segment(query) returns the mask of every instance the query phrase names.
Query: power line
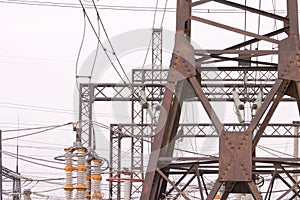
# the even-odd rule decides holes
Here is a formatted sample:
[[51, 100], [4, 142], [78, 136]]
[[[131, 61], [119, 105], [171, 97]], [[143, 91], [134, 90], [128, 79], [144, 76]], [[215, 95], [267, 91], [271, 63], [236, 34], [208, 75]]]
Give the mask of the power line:
[[[35, 135], [40, 133], [44, 133], [44, 132], [48, 131], [61, 127], [66, 126], [74, 123], [72, 122], [70, 122], [65, 124], [54, 126], [45, 130], [35, 132], [31, 133], [18, 136], [7, 138], [2, 139], [2, 141], [14, 139], [24, 137]], [[13, 130], [16, 131], [18, 130]], [[5, 132], [4, 130], [3, 132]]]
[[163, 24], [166, 12], [168, 1], [169, 0], [165, 0], [165, 6], [163, 12], [161, 23], [161, 29], [163, 26]]
[[108, 54], [106, 49], [101, 41], [99, 36], [98, 35], [96, 30], [95, 29], [95, 28], [92, 23], [87, 13], [86, 12], [85, 8], [81, 0], [79, 0], [80, 3], [82, 7], [83, 11], [84, 12], [86, 17], [87, 17], [89, 23], [97, 39], [106, 55], [109, 60], [109, 61], [122, 81], [125, 83], [127, 82], [122, 78], [122, 77], [118, 70], [112, 61], [112, 60]]
[[6, 151], [2, 151], [3, 153], [9, 156], [10, 156], [10, 155], [23, 157], [29, 159], [36, 160], [40, 161], [53, 163], [60, 164], [64, 164], [64, 163], [56, 161], [53, 160], [53, 161], [48, 160], [39, 158], [36, 158], [28, 156], [17, 154], [10, 152]]
[[[32, 6], [54, 7], [69, 8], [81, 8], [80, 4], [68, 3], [47, 2], [37, 1], [32, 1], [10, 0], [1, 0], [0, 3], [5, 4], [16, 4]], [[147, 12], [151, 12], [155, 11], [155, 7], [139, 6], [114, 6], [106, 5], [100, 4], [102, 5], [97, 5], [97, 9], [104, 10], [128, 11]], [[213, 9], [208, 8], [204, 9], [193, 9], [193, 12], [198, 13], [211, 13], [209, 14], [218, 13], [226, 13], [230, 14], [235, 13], [244, 13], [243, 11], [236, 9]], [[158, 7], [156, 12], [172, 12], [174, 13], [176, 12], [176, 8], [170, 7], [165, 9], [167, 10], [164, 11], [164, 7]], [[283, 9], [279, 9], [274, 12], [279, 13], [285, 14], [287, 11]], [[86, 9], [91, 9], [95, 8], [92, 5], [84, 4]], [[268, 12], [274, 11], [272, 10], [264, 10]]]
[[[19, 159], [32, 164], [39, 165], [45, 167], [51, 168], [54, 169], [63, 170], [63, 168], [61, 168], [57, 167], [44, 164], [28, 160], [23, 158], [19, 158]], [[14, 158], [16, 158], [18, 157], [10, 154], [8, 154], [4, 152], [3, 153]]]
[[[66, 109], [49, 107], [37, 106], [25, 104], [20, 104], [4, 102], [0, 102], [0, 104], [4, 104], [5, 105], [0, 105], [0, 107], [15, 109], [28, 110], [43, 112], [55, 113], [70, 114], [76, 114], [76, 112], [71, 110]], [[115, 114], [114, 115], [107, 113], [95, 113], [96, 116], [110, 117], [114, 117], [116, 116], [126, 118], [130, 116], [123, 115], [119, 115]]]
[[[44, 126], [40, 127], [28, 128], [14, 129], [8, 130], [4, 130], [1, 132], [14, 132], [33, 130], [41, 129], [50, 128], [57, 128], [59, 126], [64, 126], [62, 125], [53, 125], [49, 126]], [[73, 124], [71, 121], [70, 123], [65, 124], [63, 125], [68, 125]]]
[[78, 81], [77, 77], [78, 79], [78, 69], [79, 61], [81, 53], [85, 38], [86, 32], [86, 14], [87, 13], [83, 12], [83, 32], [81, 41], [77, 56], [76, 61], [75, 67], [76, 83], [77, 88], [79, 93], [80, 93], [79, 85]]
[[[92, 0], [93, 4], [97, 14], [97, 21], [100, 22], [102, 28], [109, 44], [114, 56], [115, 57], [117, 61], [120, 66], [120, 67], [128, 81], [130, 84], [130, 80], [127, 75], [117, 55], [111, 42], [107, 32], [106, 30], [103, 22], [98, 11], [95, 3], [94, 0]], [[80, 2], [82, 1], [80, 0], [79, 0]], [[99, 37], [100, 39], [100, 36]]]

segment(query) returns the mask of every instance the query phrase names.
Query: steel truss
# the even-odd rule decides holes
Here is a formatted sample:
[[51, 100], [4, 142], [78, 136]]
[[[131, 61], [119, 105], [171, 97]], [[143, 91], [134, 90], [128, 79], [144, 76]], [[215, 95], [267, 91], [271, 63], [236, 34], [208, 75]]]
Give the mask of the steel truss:
[[[283, 198], [290, 190], [297, 196], [300, 188], [290, 174], [296, 174], [300, 171], [291, 168], [298, 167], [299, 159], [281, 159], [252, 157], [252, 153], [261, 137], [299, 137], [292, 134], [291, 130], [294, 124], [267, 124], [280, 101], [299, 101], [298, 84], [299, 80], [297, 71], [299, 52], [297, 8], [297, 1], [287, 0], [289, 17], [284, 17], [232, 2], [223, 0], [213, 1], [284, 22], [284, 26], [279, 29], [262, 35], [231, 27], [191, 15], [190, 9], [212, 0], [208, 0], [192, 2], [187, 0], [178, 0], [177, 13], [177, 30], [175, 46], [170, 69], [164, 70], [158, 68], [133, 70], [133, 84], [81, 84], [81, 115], [86, 117], [90, 123], [91, 119], [92, 105], [95, 101], [132, 101], [132, 124], [122, 125], [111, 125], [111, 177], [117, 171], [121, 171], [121, 149], [122, 141], [128, 136], [118, 133], [124, 131], [132, 135], [131, 140], [131, 169], [136, 177], [143, 178], [144, 174], [143, 164], [144, 144], [149, 142], [146, 137], [153, 138], [152, 151], [161, 152], [157, 154], [151, 154], [148, 168], [152, 169], [147, 171], [141, 196], [142, 200], [153, 199], [176, 198], [180, 196], [186, 199], [190, 198], [185, 194], [194, 180], [198, 183], [197, 188], [201, 199], [213, 199], [221, 186], [225, 184], [225, 191], [221, 199], [226, 199], [231, 192], [244, 193], [252, 193], [255, 199], [262, 199], [256, 187], [256, 177], [266, 174], [271, 175], [270, 187], [264, 197], [271, 199], [274, 180], [281, 180], [289, 189], [282, 192]], [[191, 47], [186, 36], [190, 36], [192, 20], [207, 24], [254, 38], [225, 49], [217, 50], [198, 50]], [[259, 91], [263, 92], [263, 103], [257, 114], [249, 124], [232, 124], [222, 125], [210, 104], [211, 101], [232, 102], [234, 89], [238, 93], [239, 99], [243, 102], [254, 102]], [[220, 157], [202, 157], [172, 158], [175, 138], [180, 138], [182, 134], [186, 137], [219, 137]], [[198, 101], [202, 104], [213, 124], [179, 124], [182, 101]], [[163, 102], [161, 107], [167, 111], [167, 123], [162, 123], [163, 117], [159, 116], [157, 132], [154, 134], [155, 123], [147, 117], [147, 106]], [[279, 44], [279, 50], [239, 50], [260, 41], [264, 41]], [[121, 199], [121, 190], [120, 183], [110, 183], [110, 199]], [[219, 63], [225, 61], [231, 61], [238, 62], [238, 66], [206, 67], [206, 63]], [[280, 55], [278, 63], [265, 62], [255, 58], [267, 55]], [[204, 174], [215, 174], [219, 176], [218, 180], [213, 183], [204, 182]], [[132, 191], [132, 199], [140, 196], [140, 185], [135, 185]], [[280, 40], [273, 39], [273, 36], [286, 34], [288, 39]], [[147, 101], [141, 104], [141, 91], [145, 92]], [[89, 124], [85, 124], [87, 133], [91, 134]], [[286, 181], [282, 174], [288, 177], [293, 184]], [[230, 165], [242, 160], [240, 166]], [[252, 135], [255, 129], [257, 133], [252, 141]], [[152, 75], [159, 72], [160, 77]], [[241, 146], [238, 141], [245, 141]], [[227, 55], [238, 55], [233, 58]], [[177, 131], [180, 127], [184, 131]], [[208, 187], [212, 184], [212, 190]]]
[[[199, 1], [183, 0], [177, 0], [177, 11], [175, 45], [161, 108], [168, 114], [161, 113], [158, 122], [148, 166], [141, 199], [146, 200], [153, 200], [170, 198], [175, 199], [180, 196], [185, 199], [192, 198], [184, 192], [196, 177], [198, 184], [197, 188], [200, 194], [200, 199], [213, 200], [223, 184], [225, 189], [221, 199], [227, 199], [230, 193], [249, 193], [257, 200], [263, 199], [256, 185], [256, 176], [264, 171], [265, 165], [269, 163], [275, 166], [269, 168], [266, 173], [274, 174], [265, 198], [271, 197], [273, 180], [278, 177], [290, 188], [281, 193], [280, 200], [292, 191], [294, 196], [299, 196], [299, 183], [290, 175], [299, 171], [290, 171], [285, 168], [298, 166], [299, 158], [292, 159], [284, 158], [257, 158], [255, 154], [257, 145], [268, 125], [270, 120], [283, 96], [287, 95], [296, 99], [300, 112], [300, 78], [299, 73], [300, 59], [297, 0], [286, 0], [288, 18], [284, 17], [258, 9], [230, 1], [224, 0], [203, 0]], [[212, 99], [210, 95], [214, 96], [215, 90], [207, 91], [204, 87], [204, 78], [197, 69], [208, 63], [224, 62], [222, 61], [236, 61], [241, 66], [248, 66], [263, 65], [269, 67], [277, 67], [278, 75], [264, 99], [262, 105], [247, 127], [241, 130], [226, 130], [210, 103]], [[216, 131], [219, 139], [219, 158], [200, 158], [195, 156], [191, 159], [180, 158], [182, 159], [173, 158], [175, 139], [178, 135], [179, 123], [183, 101], [196, 96], [202, 104]], [[206, 19], [193, 14], [192, 8], [211, 1], [269, 18], [283, 22], [282, 28], [262, 35]], [[249, 40], [225, 49], [211, 50], [196, 50], [190, 43], [190, 39], [193, 22], [198, 22], [253, 38]], [[219, 175], [211, 190], [207, 190], [200, 176], [206, 173], [207, 165], [215, 164], [215, 173]], [[251, 49], [250, 45], [259, 41], [263, 41], [273, 44], [279, 45], [277, 53], [271, 50], [239, 50], [245, 47]], [[278, 63], [265, 62], [260, 59], [251, 59], [270, 54], [278, 55]], [[218, 100], [229, 101], [227, 90], [221, 89], [223, 95], [218, 96]], [[193, 176], [182, 186], [178, 186], [184, 178], [192, 172]], [[287, 183], [285, 179], [278, 175], [278, 170], [286, 175], [293, 184]], [[249, 96], [241, 95], [241, 101], [248, 101], [252, 99], [251, 91]], [[182, 176], [175, 180], [170, 178], [171, 174], [175, 173]], [[169, 196], [174, 189], [178, 192], [176, 196]], [[253, 88], [248, 82], [243, 86]], [[271, 36], [281, 35], [276, 40]], [[238, 57], [231, 57], [227, 54], [234, 54]], [[284, 32], [288, 35], [281, 39]], [[258, 162], [263, 163], [261, 170]], [[226, 88], [226, 83], [224, 85], [219, 88]], [[252, 95], [258, 92], [253, 90]]]
[[1, 175], [12, 180], [13, 182], [13, 193], [12, 191], [13, 195], [13, 200], [19, 200], [21, 195], [21, 180], [19, 176], [20, 174], [13, 171], [7, 168], [3, 167], [2, 168], [2, 173]]
[[[96, 84], [81, 84], [81, 109], [82, 123], [82, 131], [84, 143], [88, 144], [88, 135], [92, 133], [91, 125], [92, 117], [92, 106], [95, 101], [128, 101], [132, 102], [132, 125], [142, 125], [148, 123], [154, 123], [145, 119], [145, 109], [140, 104], [140, 99], [137, 94], [144, 89], [146, 96], [146, 101], [152, 104], [160, 104], [163, 98], [167, 77], [168, 70], [162, 70], [162, 79], [157, 78], [152, 80], [152, 69], [133, 69], [133, 84], [114, 84], [110, 83]], [[225, 97], [225, 101], [233, 101], [232, 92], [234, 87], [238, 92], [242, 100], [245, 91], [244, 80], [238, 74], [246, 72], [251, 77], [258, 76], [257, 81], [248, 85], [248, 91], [253, 91], [249, 94], [255, 95], [260, 90], [264, 91], [264, 97], [270, 91], [271, 87], [274, 83], [277, 73], [276, 68], [260, 68], [252, 69], [247, 67], [241, 68], [235, 68], [223, 67], [215, 68], [208, 67], [204, 68], [198, 68], [202, 76], [206, 78], [203, 87], [206, 91], [207, 96], [210, 96], [210, 101], [224, 101], [221, 97]], [[142, 178], [144, 174], [143, 163], [143, 138], [136, 137], [131, 140], [132, 153], [131, 154], [132, 165], [131, 167], [134, 172], [134, 177]], [[110, 156], [111, 168], [111, 176], [115, 176], [115, 171], [120, 171], [122, 160], [120, 156], [121, 148], [121, 143], [118, 142], [121, 136], [111, 134], [111, 152]], [[155, 129], [154, 126], [142, 126], [140, 130], [137, 130], [136, 127], [130, 126], [131, 131], [125, 130], [132, 135], [139, 135], [141, 132], [146, 133], [153, 134]], [[110, 199], [120, 199], [121, 189], [120, 183], [112, 182], [110, 185]], [[132, 197], [136, 197], [140, 195], [141, 187], [140, 183], [134, 183], [133, 186], [138, 185], [132, 192]], [[213, 131], [213, 126], [203, 124], [203, 131], [208, 128]], [[286, 96], [282, 101], [294, 101], [294, 99]], [[185, 100], [188, 101], [198, 101], [197, 97]], [[188, 127], [187, 123], [182, 129], [189, 129], [192, 124]], [[210, 132], [213, 136], [217, 132]], [[259, 69], [262, 73], [256, 74]], [[151, 82], [162, 82], [160, 84]], [[240, 126], [234, 125], [234, 127], [242, 127]], [[223, 85], [220, 81], [225, 82]], [[259, 85], [263, 82], [263, 86]], [[120, 124], [121, 128], [124, 125]], [[200, 125], [198, 130], [201, 130]], [[189, 135], [189, 130], [186, 134]], [[278, 135], [283, 134], [278, 132]], [[251, 100], [256, 101], [255, 98]]]
[[[92, 109], [94, 101], [128, 101], [132, 102], [132, 125], [152, 124], [155, 122], [146, 119], [147, 112], [145, 111], [146, 107], [142, 108], [139, 95], [142, 89], [145, 92], [147, 101], [154, 107], [155, 104], [160, 104], [163, 98], [167, 78], [168, 70], [152, 69], [133, 69], [133, 84], [115, 84], [111, 83], [95, 84], [80, 84], [81, 91], [80, 104], [80, 115], [82, 140], [83, 144], [88, 145], [90, 141], [89, 136], [94, 137], [92, 126]], [[260, 90], [264, 91], [264, 98], [270, 90], [275, 81], [277, 74], [276, 68], [260, 67], [253, 69], [246, 67], [235, 68], [231, 67], [207, 67], [198, 69], [205, 81], [203, 85], [203, 88], [210, 101], [233, 101], [232, 92], [235, 88], [243, 100], [245, 91], [244, 80], [238, 75], [245, 72], [249, 75], [248, 83], [254, 82], [248, 86], [247, 91], [253, 96]], [[131, 146], [132, 148], [131, 157], [132, 163], [131, 167], [135, 173], [133, 175], [134, 178], [143, 178], [144, 174], [143, 163], [143, 138], [132, 138]], [[121, 166], [115, 163], [121, 163], [121, 157], [118, 157], [121, 148], [117, 142], [119, 138], [111, 137], [111, 176], [113, 176], [113, 170], [121, 171]], [[111, 182], [110, 185], [110, 197], [120, 199], [121, 190], [120, 183]], [[141, 183], [133, 183], [132, 196], [139, 197], [141, 190]], [[149, 132], [154, 134], [154, 126], [144, 127], [142, 125], [142, 130], [138, 130], [137, 134], [149, 131], [149, 127], [153, 129]], [[161, 79], [157, 77], [153, 80], [152, 76], [153, 71], [161, 71]], [[282, 101], [294, 101], [294, 99], [286, 96]], [[135, 135], [137, 130], [133, 128], [128, 133]], [[192, 98], [185, 101], [199, 101], [198, 98]], [[254, 81], [254, 76], [258, 78]], [[251, 101], [256, 101], [254, 97]], [[189, 128], [187, 124], [184, 128]], [[263, 86], [258, 83], [264, 83]], [[117, 160], [120, 162], [112, 162]]]

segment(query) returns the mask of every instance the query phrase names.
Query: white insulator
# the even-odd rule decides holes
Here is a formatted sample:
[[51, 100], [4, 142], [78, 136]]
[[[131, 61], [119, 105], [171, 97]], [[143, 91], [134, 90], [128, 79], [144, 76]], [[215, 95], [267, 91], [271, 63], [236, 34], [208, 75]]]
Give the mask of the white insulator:
[[66, 184], [73, 184], [72, 178], [74, 178], [72, 176], [72, 172], [66, 172]]
[[86, 152], [81, 151], [83, 150], [79, 151], [78, 149], [78, 153], [77, 170], [77, 183], [76, 190], [77, 188], [76, 200], [83, 200], [85, 199], [86, 191], [85, 178], [86, 173], [85, 156], [82, 155]]
[[124, 182], [124, 200], [130, 200], [130, 193], [131, 183], [129, 179], [131, 179], [131, 176], [130, 175], [126, 175], [125, 173], [124, 177], [125, 181]]
[[88, 161], [86, 163], [86, 174], [85, 172], [86, 180], [86, 184], [87, 188], [86, 193], [90, 195], [91, 189], [91, 176], [90, 178], [91, 172], [91, 163], [92, 162]]
[[65, 194], [66, 200], [72, 200], [72, 192], [70, 191], [66, 191]]
[[66, 153], [65, 155], [66, 165], [67, 165], [71, 166], [72, 164], [72, 153]]
[[78, 172], [77, 175], [77, 184], [85, 184], [85, 173], [83, 172]]
[[73, 182], [72, 178], [73, 180], [72, 173], [73, 169], [72, 162], [72, 152], [67, 152], [65, 155], [66, 167], [65, 169], [66, 173], [66, 177], [65, 194], [66, 200], [72, 200], [73, 184]]
[[76, 200], [85, 200], [85, 191], [78, 191], [76, 196]]
[[235, 91], [232, 92], [234, 103], [235, 109], [238, 121], [241, 123], [245, 122], [244, 121], [244, 118], [242, 113], [241, 110], [245, 109], [243, 108], [244, 106], [241, 102], [239, 98], [239, 96], [237, 92]]
[[78, 158], [78, 165], [82, 165], [85, 166], [85, 157], [81, 155], [79, 155]]
[[94, 161], [93, 174], [93, 189], [94, 193], [100, 194], [101, 192], [101, 180], [97, 180], [101, 177], [101, 168], [100, 163], [101, 162], [97, 161], [95, 163]]

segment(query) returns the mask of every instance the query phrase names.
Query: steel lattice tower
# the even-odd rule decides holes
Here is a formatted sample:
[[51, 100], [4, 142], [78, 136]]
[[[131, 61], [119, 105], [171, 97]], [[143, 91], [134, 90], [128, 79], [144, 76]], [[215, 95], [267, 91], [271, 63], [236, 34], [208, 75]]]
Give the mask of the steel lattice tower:
[[[150, 157], [145, 181], [144, 181], [141, 199], [146, 200], [164, 199], [170, 197], [175, 199], [180, 196], [186, 199], [190, 199], [184, 191], [188, 189], [190, 184], [196, 177], [201, 199], [213, 200], [223, 184], [225, 189], [221, 199], [227, 199], [230, 193], [250, 193], [256, 199], [263, 199], [256, 185], [256, 177], [265, 172], [264, 168], [267, 163], [272, 163], [274, 167], [269, 167], [267, 173], [272, 174], [269, 188], [266, 192], [265, 199], [271, 198], [273, 185], [276, 178], [281, 179], [288, 188], [281, 193], [280, 199], [293, 192], [292, 198], [299, 196], [299, 183], [290, 175], [300, 171], [289, 171], [289, 167], [298, 165], [299, 159], [279, 158], [257, 158], [255, 152], [257, 145], [265, 131], [279, 103], [286, 94], [298, 102], [300, 112], [300, 75], [299, 71], [300, 61], [297, 0], [286, 0], [287, 12], [287, 17], [280, 16], [272, 13], [230, 1], [218, 0], [213, 1], [222, 4], [241, 10], [283, 22], [281, 28], [262, 35], [228, 25], [223, 23], [202, 18], [192, 12], [192, 8], [211, 2], [211, 0], [198, 1], [184, 0], [177, 0], [177, 8], [175, 45], [162, 104], [162, 108], [166, 114], [161, 113], [152, 147], [152, 153]], [[211, 94], [207, 93], [204, 85], [209, 85], [201, 74], [207, 61], [216, 62], [223, 62], [228, 60], [238, 62], [238, 67], [228, 67], [229, 74], [235, 71], [240, 71], [239, 76], [252, 70], [265, 71], [275, 71], [279, 74], [270, 85], [270, 91], [262, 96], [263, 102], [252, 119], [239, 130], [228, 129], [221, 121], [211, 103]], [[183, 102], [193, 98], [198, 98], [211, 121], [219, 139], [219, 157], [207, 157], [173, 158], [174, 147], [178, 131], [180, 117]], [[250, 37], [251, 39], [224, 49], [206, 50], [195, 49], [190, 43], [190, 36], [196, 22], [208, 25]], [[245, 87], [249, 95], [251, 89], [255, 91], [251, 95], [258, 93], [255, 87], [256, 79], [253, 86], [248, 82], [242, 81], [241, 91], [237, 89], [239, 84], [233, 84], [230, 93], [234, 99], [245, 102], [249, 100], [245, 96]], [[251, 45], [259, 41], [264, 41], [278, 46], [278, 50], [268, 49], [259, 49], [251, 50]], [[218, 177], [212, 188], [208, 190], [202, 176], [208, 173], [217, 173]], [[265, 55], [278, 55], [278, 63], [268, 62], [253, 59]], [[193, 175], [187, 182], [181, 183], [188, 175]], [[287, 182], [280, 174], [285, 174], [291, 183]], [[175, 175], [180, 176], [176, 181], [170, 177]], [[226, 97], [219, 95], [220, 101], [225, 101]], [[233, 53], [238, 57], [229, 57]], [[175, 197], [171, 195], [174, 190], [176, 194]], [[280, 36], [274, 40], [273, 36]], [[239, 78], [230, 80], [233, 82]], [[227, 88], [224, 84], [221, 88]], [[283, 37], [282, 33], [287, 33]]]
[[[162, 70], [158, 78], [154, 75], [157, 69], [133, 69], [133, 84], [110, 84], [106, 83], [92, 84], [82, 84], [82, 107], [85, 111], [84, 116], [91, 116], [89, 106], [98, 101], [130, 101], [132, 106], [132, 124], [111, 124], [111, 177], [114, 169], [120, 171], [123, 160], [121, 156], [121, 150], [123, 142], [130, 141], [132, 149], [131, 154], [131, 170], [135, 172], [134, 176], [141, 178], [145, 172], [141, 166], [145, 164], [143, 154], [145, 144], [152, 139], [152, 151], [157, 153], [151, 155], [143, 187], [143, 191], [140, 198], [144, 200], [149, 199], [182, 198], [189, 199], [188, 192], [190, 187], [194, 188], [197, 183], [198, 199], [213, 199], [223, 185], [224, 188], [222, 199], [226, 199], [230, 193], [248, 193], [253, 195], [255, 199], [261, 199], [261, 193], [257, 190], [258, 177], [262, 174], [269, 176], [267, 189], [262, 194], [265, 199], [273, 199], [273, 188], [276, 181], [281, 181], [286, 188], [277, 197], [284, 198], [288, 194], [292, 194], [290, 198], [299, 197], [300, 185], [293, 177], [300, 173], [299, 168], [299, 158], [268, 158], [256, 156], [256, 147], [261, 138], [289, 138], [293, 139], [299, 137], [298, 123], [269, 123], [277, 107], [280, 102], [299, 102], [299, 75], [298, 68], [300, 59], [297, 6], [297, 0], [290, 0], [284, 1], [287, 7], [286, 13], [282, 16], [256, 8], [225, 0], [204, 0], [198, 1], [178, 0], [177, 6], [176, 35], [175, 46], [171, 64], [169, 70]], [[271, 29], [262, 34], [249, 31], [219, 22], [206, 19], [192, 13], [192, 8], [201, 8], [202, 4], [213, 2], [281, 22], [276, 30]], [[190, 43], [189, 37], [194, 33], [194, 28], [198, 22], [231, 32], [247, 36], [245, 40], [227, 47], [222, 47], [214, 49], [195, 49]], [[241, 103], [249, 103], [253, 108], [260, 92], [262, 96], [262, 104], [253, 114], [252, 119], [241, 123], [222, 123], [211, 104], [215, 102], [233, 103], [236, 98], [235, 91]], [[202, 157], [198, 156], [173, 158], [175, 142], [180, 138], [194, 138], [196, 142], [205, 138], [215, 138], [219, 143], [219, 156]], [[212, 122], [179, 123], [180, 119], [182, 106], [186, 102], [200, 102]], [[151, 105], [162, 103], [161, 109], [167, 111], [165, 116], [160, 116], [158, 124], [145, 120], [147, 106], [139, 103], [141, 99], [133, 94], [140, 94], [142, 89], [145, 94], [147, 103]], [[121, 190], [120, 183], [110, 183], [110, 199], [121, 199]], [[139, 198], [141, 189], [140, 184], [133, 184], [131, 199]], [[252, 49], [258, 42], [279, 45], [275, 48]], [[259, 58], [268, 55], [276, 56], [279, 61], [271, 62]], [[212, 185], [204, 177], [213, 174], [218, 178]], [[207, 66], [206, 63], [221, 63], [217, 66]], [[202, 29], [201, 39], [205, 40], [205, 29]], [[222, 65], [222, 63], [232, 61], [233, 65]], [[129, 133], [135, 137], [121, 134], [121, 132]]]

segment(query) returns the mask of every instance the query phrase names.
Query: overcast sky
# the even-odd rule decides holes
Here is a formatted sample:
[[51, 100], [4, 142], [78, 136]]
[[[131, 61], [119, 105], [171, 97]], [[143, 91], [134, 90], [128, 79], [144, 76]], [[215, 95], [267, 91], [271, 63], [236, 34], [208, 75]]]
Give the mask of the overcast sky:
[[[0, 119], [1, 130], [5, 130], [18, 128], [18, 118], [20, 128], [62, 124], [76, 120], [73, 111], [74, 94], [75, 86], [75, 64], [83, 32], [83, 12], [81, 8], [15, 4], [14, 3], [26, 3], [26, 1], [11, 1], [5, 3], [0, 1], [0, 22], [1, 26], [0, 49], [0, 108], [1, 112]], [[152, 29], [154, 9], [156, 1], [143, 1], [125, 0], [117, 2], [104, 0], [96, 4], [115, 6], [134, 6], [153, 7], [149, 12], [119, 10], [99, 10], [102, 19], [110, 38], [125, 32], [141, 28]], [[63, 148], [71, 146], [75, 136], [71, 126], [66, 127], [25, 138], [19, 139], [20, 154], [45, 159], [52, 161], [54, 156], [63, 154]], [[19, 171], [27, 177], [36, 179], [64, 177], [64, 172], [20, 161]], [[81, 65], [95, 49], [97, 45], [96, 37], [87, 23], [86, 36], [81, 54], [78, 71], [80, 71]], [[41, 191], [60, 187], [63, 185], [40, 183], [35, 186], [36, 181], [22, 189], [33, 187], [31, 191]], [[113, 114], [106, 111], [98, 110], [99, 114], [97, 120], [108, 125], [113, 118]], [[3, 150], [15, 153], [17, 140], [3, 141]], [[15, 171], [15, 159], [4, 155], [3, 165]], [[174, 22], [174, 13], [167, 13], [164, 26], [172, 29]], [[141, 66], [144, 58], [134, 59], [136, 63], [123, 64], [128, 72], [136, 65]], [[86, 9], [95, 27], [97, 27], [95, 9]], [[50, 2], [74, 4], [79, 7], [79, 1], [54, 1]], [[108, 156], [108, 149], [102, 147], [100, 154]], [[3, 133], [3, 138], [14, 136], [18, 133]], [[48, 192], [47, 194], [62, 196], [63, 190], [59, 192]], [[63, 165], [57, 165], [50, 163], [44, 163], [48, 165], [63, 167]], [[161, 1], [159, 7], [164, 7], [165, 2]], [[169, 6], [175, 8], [175, 3], [171, 2]], [[31, 132], [20, 132], [19, 135]], [[83, 0], [85, 4], [92, 4]], [[63, 181], [55, 181], [63, 184]], [[130, 121], [129, 116], [125, 117]], [[7, 187], [4, 189], [12, 189]]]

